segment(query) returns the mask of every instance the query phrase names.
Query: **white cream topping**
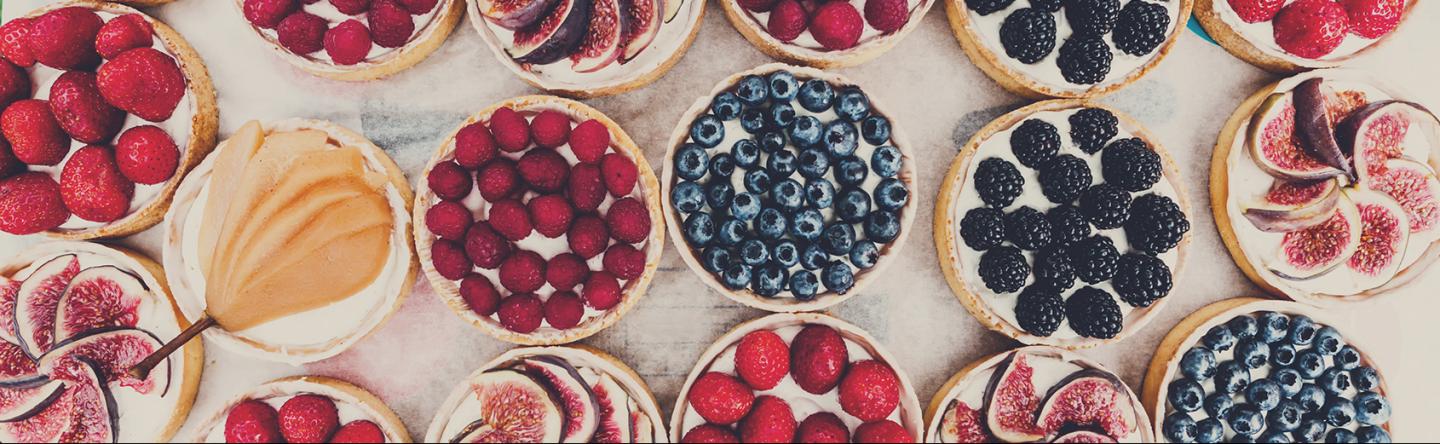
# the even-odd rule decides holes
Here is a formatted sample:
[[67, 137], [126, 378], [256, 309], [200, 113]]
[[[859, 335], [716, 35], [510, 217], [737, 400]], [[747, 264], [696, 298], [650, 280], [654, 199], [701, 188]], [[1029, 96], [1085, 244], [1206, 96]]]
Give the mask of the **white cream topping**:
[[[278, 411], [289, 400], [302, 394], [313, 394], [323, 396], [334, 402], [338, 413], [339, 423], [342, 427], [354, 421], [370, 421], [379, 426], [389, 442], [398, 442], [399, 438], [382, 417], [382, 415], [350, 394], [325, 385], [302, 380], [289, 380], [266, 384], [256, 397], [249, 399], [258, 399]], [[227, 410], [222, 412], [210, 430], [204, 434], [204, 443], [227, 443], [225, 436]], [[226, 406], [231, 409], [241, 401]]]
[[[857, 0], [850, 3], [860, 12], [864, 27], [862, 32], [856, 44], [857, 47], [867, 42], [895, 34], [898, 30], [891, 33], [885, 33], [871, 26], [870, 22], [864, 18], [864, 0]], [[768, 33], [768, 21], [770, 12], [751, 11], [738, 4], [734, 6], [744, 15], [759, 32]], [[816, 40], [808, 26], [795, 40], [785, 43], [792, 45], [818, 51], [831, 51]], [[923, 0], [906, 0], [907, 8], [912, 21], [920, 18], [915, 16], [915, 11], [923, 4]], [[814, 7], [818, 8], [819, 3]]]
[[[1368, 39], [1352, 33], [1347, 33], [1340, 45], [1331, 52], [1317, 59], [1304, 58], [1288, 53], [1277, 44], [1275, 39], [1273, 21], [1266, 21], [1255, 23], [1248, 23], [1241, 19], [1230, 5], [1228, 0], [1216, 0], [1212, 2], [1215, 11], [1220, 19], [1258, 49], [1269, 55], [1280, 58], [1300, 66], [1315, 67], [1334, 63], [1366, 49], [1381, 39]], [[1298, 0], [1283, 0], [1286, 5]]]

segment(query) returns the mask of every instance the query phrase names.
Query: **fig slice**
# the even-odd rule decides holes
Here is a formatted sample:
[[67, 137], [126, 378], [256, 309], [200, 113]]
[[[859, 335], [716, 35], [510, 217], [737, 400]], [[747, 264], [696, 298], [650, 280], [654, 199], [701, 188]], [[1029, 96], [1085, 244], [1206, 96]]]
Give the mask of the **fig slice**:
[[1312, 182], [1293, 182], [1277, 180], [1260, 200], [1251, 207], [1243, 209], [1243, 214], [1255, 227], [1266, 232], [1287, 232], [1302, 229], [1324, 221], [1332, 212], [1341, 194], [1337, 180], [1330, 179]]
[[667, 2], [663, 0], [629, 0], [623, 3], [627, 5], [623, 14], [627, 17], [621, 38], [622, 51], [619, 59], [622, 64], [634, 59], [650, 45], [658, 34], [663, 20], [662, 15]]
[[558, 0], [477, 0], [477, 6], [480, 14], [492, 23], [505, 29], [516, 30], [532, 25], [541, 19]]
[[6, 342], [12, 344], [18, 344], [15, 332], [14, 311], [17, 297], [22, 281], [8, 279], [10, 278], [0, 277], [0, 341]]
[[1401, 157], [1406, 154], [1405, 142], [1412, 128], [1419, 127], [1429, 147], [1440, 147], [1440, 118], [1423, 106], [1413, 102], [1388, 100], [1370, 103], [1354, 111], [1337, 125], [1336, 136], [1343, 149], [1352, 154], [1354, 168], [1362, 182], [1369, 176], [1383, 171], [1387, 160]]
[[590, 18], [585, 37], [570, 55], [573, 71], [581, 73], [586, 73], [598, 71], [616, 62], [625, 48], [622, 39], [624, 31], [629, 25], [629, 0], [591, 0]]
[[939, 430], [940, 441], [946, 443], [971, 443], [992, 442], [996, 440], [985, 431], [980, 412], [961, 401], [955, 401], [944, 414]]
[[535, 23], [518, 30], [514, 33], [512, 47], [507, 50], [509, 54], [517, 63], [539, 65], [554, 63], [569, 55], [586, 36], [590, 22], [591, 2], [583, 0], [556, 0], [557, 4], [541, 19]]
[[472, 382], [472, 390], [480, 407], [480, 418], [465, 428], [452, 442], [478, 443], [521, 442], [559, 442], [562, 436], [564, 416], [557, 403], [545, 387], [524, 373], [509, 369], [500, 369], [484, 373]]
[[1117, 443], [1116, 439], [1105, 434], [1090, 430], [1079, 429], [1061, 435], [1052, 441], [1052, 443]]
[[651, 419], [640, 407], [633, 397], [629, 399], [628, 406], [631, 418], [631, 434], [633, 443], [642, 444], [654, 443], [654, 425]]
[[24, 381], [5, 383], [0, 383], [0, 422], [11, 422], [24, 420], [36, 415], [62, 396], [66, 387], [64, 382], [37, 376]]
[[1293, 92], [1273, 94], [1262, 103], [1252, 118], [1247, 137], [1247, 144], [1257, 165], [1269, 175], [1283, 180], [1298, 181], [1310, 181], [1324, 179], [1345, 174], [1343, 170], [1326, 164], [1301, 147], [1297, 132], [1297, 111]]
[[142, 305], [148, 302], [149, 290], [139, 277], [114, 266], [100, 266], [86, 269], [77, 274], [58, 303], [55, 326], [55, 342], [61, 342], [92, 329], [111, 327], [135, 327], [139, 320]]
[[1032, 378], [1035, 371], [1028, 364], [1026, 354], [1016, 352], [1007, 357], [998, 365], [987, 386], [985, 400], [985, 419], [986, 425], [996, 439], [1007, 442], [1022, 442], [1035, 441], [1044, 438], [1044, 431], [1037, 427], [1034, 420], [1039, 401]]
[[1057, 433], [1067, 426], [1093, 426], [1103, 430], [1106, 435], [1123, 437], [1131, 434], [1137, 428], [1136, 413], [1124, 385], [1111, 374], [1096, 369], [1084, 369], [1071, 374], [1049, 390], [1036, 417], [1037, 424], [1048, 436]]
[[1317, 77], [1309, 79], [1299, 84], [1293, 91], [1294, 123], [1296, 140], [1309, 155], [1328, 166], [1342, 171], [1353, 179], [1355, 177], [1348, 160], [1336, 139], [1335, 132], [1335, 122], [1331, 116], [1327, 98], [1334, 97], [1335, 93], [1323, 83], [1323, 79]]
[[1397, 274], [1403, 261], [1410, 233], [1409, 222], [1404, 209], [1393, 199], [1386, 195], [1371, 191], [1349, 190], [1346, 194], [1356, 203], [1362, 224], [1362, 230], [1356, 250], [1346, 261], [1346, 265], [1354, 274], [1359, 288], [1368, 290], [1385, 284]]
[[36, 375], [36, 363], [17, 345], [12, 343], [0, 341], [0, 385], [8, 383], [18, 383], [29, 379]]
[[1355, 204], [1349, 197], [1342, 195], [1331, 214], [1322, 222], [1303, 229], [1285, 233], [1273, 260], [1266, 265], [1272, 273], [1286, 280], [1308, 280], [1327, 273], [1344, 262], [1354, 253], [1360, 240], [1361, 225], [1359, 212]]
[[600, 410], [600, 423], [591, 442], [596, 443], [631, 443], [631, 412], [628, 406], [629, 396], [619, 384], [608, 374], [601, 374], [592, 388], [595, 394]]
[[29, 357], [35, 358], [48, 351], [53, 343], [54, 323], [58, 304], [71, 280], [80, 272], [78, 259], [74, 254], [57, 256], [38, 267], [22, 284], [17, 294], [15, 312], [16, 336], [19, 344]]
[[1384, 171], [1372, 176], [1366, 185], [1371, 189], [1385, 194], [1392, 198], [1404, 209], [1409, 221], [1409, 230], [1412, 234], [1428, 232], [1440, 224], [1440, 181], [1428, 165], [1406, 159], [1390, 159], [1384, 163]]
[[82, 359], [95, 364], [105, 384], [117, 383], [123, 387], [127, 387], [141, 394], [168, 392], [170, 377], [170, 359], [164, 361], [164, 371], [151, 371], [146, 380], [138, 380], [128, 376], [128, 370], [160, 348], [164, 343], [146, 330], [127, 328], [109, 328], [96, 330], [59, 344], [39, 360], [40, 373], [51, 373], [71, 360]]
[[569, 443], [589, 442], [599, 423], [599, 409], [594, 394], [575, 368], [564, 360], [547, 356], [541, 356], [524, 360], [522, 364], [526, 372], [536, 379], [548, 385], [555, 397], [559, 400], [565, 416], [562, 442]]

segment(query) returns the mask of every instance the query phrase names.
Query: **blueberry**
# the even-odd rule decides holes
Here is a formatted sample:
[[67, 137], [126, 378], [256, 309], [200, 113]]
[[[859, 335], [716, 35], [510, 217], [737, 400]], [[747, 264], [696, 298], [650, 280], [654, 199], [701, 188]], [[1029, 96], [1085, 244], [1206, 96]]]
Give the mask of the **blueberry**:
[[772, 297], [777, 295], [784, 290], [788, 281], [788, 273], [784, 268], [774, 264], [770, 264], [764, 266], [756, 267], [751, 288], [753, 292], [763, 297]]
[[824, 151], [816, 149], [805, 149], [798, 155], [798, 171], [804, 177], [811, 179], [815, 179], [823, 177], [829, 171], [830, 165], [830, 158]]
[[1304, 419], [1297, 429], [1292, 432], [1297, 441], [1311, 443], [1324, 441], [1327, 424], [1322, 420], [1318, 419]]
[[859, 269], [868, 269], [873, 267], [877, 264], [880, 254], [875, 243], [867, 240], [856, 241], [849, 253], [849, 258], [852, 265]]
[[1287, 337], [1290, 343], [1301, 346], [1310, 344], [1313, 340], [1320, 327], [1311, 318], [1302, 315], [1298, 315], [1292, 318], [1290, 325], [1290, 330]]
[[822, 281], [825, 287], [830, 291], [840, 294], [844, 294], [850, 290], [854, 284], [854, 277], [853, 272], [848, 265], [837, 261], [826, 266], [822, 272]]
[[805, 188], [806, 200], [809, 204], [819, 209], [829, 208], [834, 204], [836, 191], [832, 182], [821, 179], [808, 181]]
[[758, 144], [754, 141], [750, 139], [742, 139], [732, 144], [731, 154], [737, 167], [746, 168], [752, 168], [758, 165], [760, 158], [760, 150]]
[[706, 148], [712, 148], [716, 146], [724, 139], [725, 131], [723, 122], [717, 117], [710, 114], [699, 116], [692, 124], [690, 130], [690, 135], [693, 141]]
[[683, 214], [687, 214], [695, 212], [703, 208], [705, 204], [705, 192], [702, 186], [697, 183], [690, 181], [683, 181], [675, 185], [672, 191], [672, 204], [676, 210]]
[[1391, 412], [1391, 406], [1387, 399], [1375, 392], [1371, 391], [1365, 391], [1356, 396], [1353, 403], [1354, 408], [1356, 412], [1356, 420], [1362, 424], [1369, 425], [1381, 425], [1389, 420]]
[[788, 221], [783, 212], [778, 209], [771, 207], [766, 207], [761, 210], [755, 224], [755, 229], [761, 237], [770, 240], [777, 240], [783, 237], [787, 231], [788, 227]]
[[848, 254], [853, 247], [855, 240], [855, 233], [853, 229], [849, 224], [840, 223], [836, 223], [827, 226], [823, 231], [819, 242], [824, 251], [830, 255], [839, 256]]
[[800, 263], [804, 269], [811, 270], [819, 270], [829, 264], [830, 260], [829, 255], [820, 247], [818, 243], [813, 243], [801, 248]]
[[1233, 398], [1229, 394], [1217, 392], [1206, 396], [1204, 403], [1204, 409], [1211, 417], [1222, 418], [1226, 417], [1234, 406]]
[[796, 113], [794, 107], [788, 103], [776, 103], [769, 108], [767, 114], [767, 123], [770, 128], [781, 129], [789, 129], [792, 124], [796, 122]]
[[802, 84], [797, 95], [798, 101], [804, 109], [814, 112], [820, 112], [829, 108], [835, 96], [834, 88], [827, 82], [819, 79], [814, 79], [806, 81]]
[[1353, 384], [1357, 390], [1366, 391], [1376, 390], [1379, 386], [1380, 382], [1378, 373], [1373, 367], [1361, 367], [1351, 370], [1351, 379]]
[[775, 153], [782, 150], [786, 147], [787, 142], [783, 131], [777, 130], [768, 130], [761, 133], [757, 136], [757, 141], [762, 151], [769, 153]]
[[1255, 337], [1258, 333], [1259, 327], [1255, 319], [1247, 315], [1243, 315], [1232, 319], [1226, 323], [1231, 332], [1237, 340], [1241, 340]]
[[873, 115], [864, 119], [860, 124], [862, 138], [872, 145], [879, 145], [889, 140], [891, 131], [889, 120], [882, 116], [877, 115]]
[[768, 191], [772, 184], [771, 176], [766, 170], [756, 169], [745, 172], [744, 183], [747, 191], [758, 194], [762, 194]]
[[707, 153], [704, 148], [696, 144], [686, 143], [679, 148], [674, 157], [674, 165], [677, 175], [683, 179], [690, 180], [698, 180], [704, 177], [707, 171], [709, 159]]
[[764, 79], [757, 75], [748, 75], [741, 79], [736, 85], [735, 92], [739, 99], [747, 105], [756, 106], [765, 102], [770, 94], [768, 86]]
[[850, 223], [860, 223], [870, 213], [871, 203], [870, 198], [864, 191], [854, 188], [850, 188], [841, 191], [836, 203], [836, 214], [843, 221]]
[[1168, 385], [1167, 399], [1172, 407], [1176, 410], [1183, 412], [1192, 412], [1202, 409], [1205, 395], [1204, 389], [1199, 383], [1194, 380], [1186, 378], [1172, 380]]
[[1226, 326], [1214, 326], [1205, 335], [1202, 340], [1206, 347], [1217, 352], [1222, 352], [1228, 350], [1235, 345], [1236, 339], [1231, 330]]
[[720, 209], [726, 209], [730, 207], [735, 195], [735, 191], [732, 184], [728, 181], [719, 181], [713, 180], [705, 186], [705, 201], [711, 208]]
[[840, 120], [828, 122], [822, 132], [822, 141], [825, 145], [829, 153], [834, 157], [843, 157], [852, 155], [857, 150], [858, 146], [857, 134], [854, 124]]
[[1214, 353], [1203, 347], [1193, 347], [1184, 354], [1180, 362], [1180, 371], [1188, 378], [1204, 381], [1214, 375], [1216, 369], [1217, 361]]
[[1196, 422], [1196, 431], [1195, 442], [1204, 443], [1217, 443], [1224, 439], [1224, 426], [1222, 422], [1215, 418], [1206, 418]]
[[761, 202], [759, 197], [755, 194], [747, 192], [743, 192], [735, 195], [729, 208], [730, 215], [735, 218], [742, 221], [749, 221], [755, 218], [761, 210]]
[[1267, 416], [1269, 429], [1288, 432], [1298, 429], [1302, 420], [1303, 412], [1296, 402], [1288, 400], [1281, 400], [1277, 405]]
[[1358, 442], [1365, 443], [1391, 443], [1391, 436], [1382, 427], [1376, 426], [1362, 426], [1355, 431], [1355, 435]]
[[872, 212], [865, 220], [863, 224], [863, 229], [867, 239], [881, 243], [889, 243], [894, 241], [898, 236], [900, 228], [899, 215], [894, 212], [881, 210]]
[[1217, 390], [1223, 393], [1231, 394], [1238, 393], [1250, 384], [1249, 368], [1237, 361], [1224, 361], [1218, 367], [1215, 377], [1215, 386]]
[[740, 115], [742, 108], [742, 103], [734, 93], [726, 91], [716, 96], [712, 101], [710, 109], [713, 114], [721, 120], [726, 121], [735, 119]]
[[770, 174], [772, 179], [777, 180], [788, 178], [797, 170], [798, 164], [797, 157], [792, 151], [783, 149], [771, 154], [767, 161], [767, 170]]
[[1345, 426], [1355, 419], [1356, 413], [1355, 407], [1351, 401], [1342, 397], [1334, 396], [1328, 399], [1320, 411], [1320, 413], [1327, 423], [1333, 427], [1341, 427]]
[[771, 255], [774, 262], [784, 267], [789, 268], [799, 264], [800, 251], [798, 246], [793, 241], [785, 240], [775, 244], [771, 249]]
[[1260, 433], [1264, 426], [1263, 414], [1254, 406], [1247, 404], [1238, 404], [1231, 411], [1227, 417], [1227, 421], [1234, 432], [1239, 435], [1250, 436], [1254, 436]]
[[1271, 345], [1271, 352], [1270, 361], [1273, 365], [1282, 367], [1291, 365], [1295, 360], [1297, 353], [1295, 346], [1289, 343], [1284, 342]]
[[718, 225], [717, 232], [714, 241], [721, 245], [732, 246], [739, 244], [744, 238], [747, 233], [748, 229], [745, 222], [735, 219], [727, 219]]
[[1361, 363], [1362, 358], [1357, 349], [1350, 345], [1346, 345], [1337, 352], [1334, 357], [1334, 361], [1335, 365], [1344, 370], [1349, 370], [1357, 368]]
[[711, 156], [708, 169], [710, 174], [714, 177], [728, 179], [734, 172], [736, 164], [733, 154], [721, 152]]
[[796, 271], [790, 278], [790, 289], [795, 298], [804, 301], [812, 299], [819, 291], [819, 281], [815, 274], [809, 271]]
[[838, 93], [834, 107], [836, 114], [843, 119], [850, 122], [859, 122], [870, 114], [870, 104], [865, 94], [856, 87], [845, 87]]
[[1350, 379], [1350, 374], [1345, 370], [1338, 368], [1331, 368], [1324, 371], [1316, 380], [1316, 384], [1333, 396], [1338, 396], [1344, 393], [1352, 387]]
[[701, 253], [701, 261], [704, 268], [712, 273], [720, 273], [727, 269], [732, 263], [732, 258], [730, 250], [726, 248], [714, 247], [706, 247]]
[[823, 127], [819, 120], [812, 116], [802, 116], [795, 119], [788, 131], [791, 141], [797, 146], [804, 148], [810, 148], [820, 142], [822, 133]]
[[1287, 315], [1274, 312], [1264, 312], [1259, 317], [1258, 323], [1260, 328], [1258, 337], [1267, 343], [1272, 343], [1284, 339], [1289, 333], [1290, 321]]
[[1312, 348], [1301, 352], [1297, 354], [1293, 368], [1300, 372], [1302, 376], [1308, 379], [1318, 378], [1325, 368], [1325, 358]]
[[1321, 410], [1326, 403], [1328, 396], [1324, 390], [1315, 384], [1305, 383], [1293, 398], [1302, 409], [1307, 412], [1317, 412]]
[[853, 156], [846, 156], [838, 159], [835, 168], [835, 177], [838, 184], [842, 186], [857, 186], [863, 183], [868, 175], [868, 169], [864, 162], [857, 157]]
[[871, 169], [878, 175], [882, 177], [893, 177], [898, 174], [902, 163], [902, 155], [900, 151], [893, 146], [886, 145], [876, 148], [872, 154], [871, 159]]
[[1254, 338], [1241, 340], [1236, 347], [1235, 357], [1246, 365], [1251, 368], [1260, 368], [1268, 363], [1270, 354], [1269, 345], [1258, 337]]
[[794, 75], [787, 71], [777, 71], [772, 73], [768, 76], [768, 80], [770, 99], [781, 102], [787, 102], [793, 100], [799, 92], [799, 84]]
[[738, 250], [740, 261], [746, 265], [757, 266], [769, 262], [770, 258], [769, 249], [763, 241], [756, 239], [749, 239], [742, 242]]
[[883, 180], [876, 186], [874, 199], [877, 207], [881, 209], [896, 211], [905, 206], [908, 201], [909, 195], [909, 191], [901, 181], [892, 178]]
[[1197, 433], [1197, 425], [1193, 419], [1187, 414], [1181, 413], [1172, 413], [1164, 418], [1162, 429], [1163, 433], [1168, 441], [1180, 443], [1195, 441]]
[[1278, 431], [1267, 431], [1257, 438], [1255, 442], [1260, 443], [1289, 443], [1293, 442], [1288, 434], [1289, 433]]
[[804, 196], [802, 186], [800, 183], [792, 179], [784, 179], [774, 184], [771, 189], [770, 194], [770, 198], [778, 205], [788, 211], [794, 211], [804, 206]]
[[756, 134], [766, 129], [767, 117], [766, 112], [759, 108], [747, 108], [740, 114], [740, 123], [743, 130], [750, 134]]
[[790, 234], [794, 237], [801, 240], [812, 242], [820, 238], [821, 234], [825, 228], [822, 214], [817, 210], [812, 208], [808, 208], [799, 211], [794, 214], [790, 230]]
[[740, 263], [733, 264], [722, 273], [722, 280], [725, 286], [733, 290], [737, 290], [745, 288], [750, 284], [752, 271], [751, 266]]
[[694, 246], [703, 246], [709, 243], [714, 237], [716, 230], [716, 225], [711, 215], [705, 212], [696, 212], [687, 217], [684, 222], [684, 233], [687, 240]]
[[1331, 429], [1327, 434], [1325, 438], [1325, 442], [1330, 443], [1355, 443], [1359, 442], [1356, 434], [1346, 429], [1338, 429]]
[[1343, 338], [1338, 331], [1332, 327], [1325, 326], [1316, 333], [1312, 349], [1325, 356], [1335, 355], [1344, 344]]
[[1281, 395], [1283, 397], [1289, 398], [1294, 396], [1299, 392], [1305, 381], [1298, 371], [1291, 368], [1281, 368], [1272, 373], [1269, 378], [1279, 386]]
[[1269, 411], [1275, 408], [1282, 398], [1280, 388], [1278, 384], [1268, 379], [1259, 379], [1254, 381], [1246, 388], [1245, 393], [1246, 401], [1262, 411]]

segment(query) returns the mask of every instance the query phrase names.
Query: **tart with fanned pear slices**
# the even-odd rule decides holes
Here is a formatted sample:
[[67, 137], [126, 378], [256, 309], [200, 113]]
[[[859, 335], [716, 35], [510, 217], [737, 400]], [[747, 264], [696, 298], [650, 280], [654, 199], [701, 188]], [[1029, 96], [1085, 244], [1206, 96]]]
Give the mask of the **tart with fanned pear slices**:
[[231, 0], [254, 34], [285, 61], [314, 75], [345, 81], [365, 81], [388, 77], [418, 64], [439, 48], [458, 23], [463, 13], [466, 0]]
[[1294, 73], [1310, 69], [1336, 67], [1345, 64], [1389, 40], [1421, 3], [1416, 0], [1195, 0], [1195, 17], [1210, 36], [1231, 54], [1253, 65], [1273, 72]]
[[197, 429], [190, 442], [201, 443], [268, 442], [365, 443], [410, 443], [411, 439], [403, 423], [384, 402], [364, 389], [343, 380], [322, 376], [292, 376], [269, 381], [242, 393], [228, 402], [211, 418]]

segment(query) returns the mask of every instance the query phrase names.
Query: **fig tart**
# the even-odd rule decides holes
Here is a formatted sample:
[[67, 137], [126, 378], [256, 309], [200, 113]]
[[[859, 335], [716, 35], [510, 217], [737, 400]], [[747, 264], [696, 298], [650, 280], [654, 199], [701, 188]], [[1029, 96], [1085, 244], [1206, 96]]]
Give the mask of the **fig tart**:
[[916, 210], [917, 177], [909, 141], [888, 109], [844, 77], [809, 68], [770, 64], [733, 75], [718, 84], [710, 94], [700, 98], [682, 117], [669, 142], [663, 176], [667, 222], [684, 261], [710, 287], [736, 301], [762, 310], [792, 312], [825, 309], [859, 293], [893, 263], [909, 234]]
[[364, 389], [348, 382], [330, 377], [309, 375], [285, 377], [267, 382], [242, 393], [230, 400], [212, 417], [198, 427], [190, 442], [205, 443], [291, 442], [298, 443], [410, 443], [411, 439], [402, 421], [383, 401]]
[[255, 35], [283, 60], [313, 75], [344, 81], [367, 81], [391, 76], [418, 64], [439, 48], [461, 19], [466, 0], [231, 0]]
[[186, 316], [193, 321], [212, 320], [218, 325], [203, 332], [205, 338], [235, 352], [261, 359], [299, 364], [338, 355], [379, 328], [402, 303], [411, 290], [418, 268], [410, 237], [410, 203], [413, 197], [404, 175], [383, 150], [359, 134], [330, 122], [293, 119], [264, 124], [249, 121], [233, 134], [185, 180], [166, 219], [163, 243], [166, 273]]
[[86, 242], [48, 242], [8, 255], [0, 264], [0, 364], [0, 438], [5, 442], [167, 442], [186, 420], [195, 399], [204, 362], [202, 344], [191, 342], [162, 362], [143, 380], [126, 375], [129, 369], [189, 326], [173, 301], [159, 265], [143, 255], [127, 249]]
[[1299, 303], [1251, 298], [1235, 298], [1213, 303], [1186, 317], [1162, 340], [1149, 365], [1145, 380], [1143, 400], [1154, 421], [1155, 442], [1390, 442], [1393, 433], [1388, 389], [1376, 363], [1317, 308]]
[[1272, 294], [1311, 304], [1328, 304], [1364, 301], [1409, 284], [1440, 256], [1440, 184], [1434, 172], [1440, 165], [1440, 120], [1423, 105], [1404, 100], [1406, 96], [1353, 71], [1323, 70], [1298, 75], [1264, 87], [1239, 106], [1220, 133], [1211, 164], [1211, 204], [1221, 237], [1238, 266], [1250, 279]]
[[639, 303], [656, 271], [665, 242], [658, 183], [641, 150], [615, 122], [588, 105], [552, 96], [523, 96], [497, 103], [471, 116], [439, 147], [418, 181], [414, 209], [416, 248], [426, 275], [437, 294], [459, 316], [496, 339], [524, 345], [554, 345], [581, 340], [613, 324]]
[[471, 23], [499, 62], [526, 83], [550, 93], [579, 98], [613, 95], [638, 88], [657, 80], [676, 64], [694, 41], [705, 13], [705, 2], [700, 0], [475, 0], [469, 2], [468, 14]]
[[115, 3], [77, 0], [56, 2], [6, 22], [0, 30], [0, 152], [0, 231], [20, 235], [44, 232], [61, 239], [87, 239], [125, 236], [145, 230], [160, 221], [184, 173], [212, 150], [216, 140], [217, 112], [215, 95], [207, 69], [195, 51], [169, 26], [133, 8]]
[[1195, 17], [1210, 36], [1231, 54], [1253, 65], [1272, 72], [1297, 73], [1306, 70], [1341, 66], [1389, 40], [1420, 4], [1417, 0], [1195, 0]]
[[806, 0], [721, 0], [720, 4], [733, 27], [753, 45], [767, 55], [784, 62], [824, 69], [833, 69], [854, 66], [867, 62], [887, 52], [918, 26], [933, 4], [934, 0], [860, 0], [828, 1]]
[[614, 356], [588, 345], [519, 348], [504, 353], [473, 373], [458, 385], [446, 399], [432, 421], [425, 436], [425, 442], [497, 443], [502, 442], [560, 442], [573, 443], [601, 442], [640, 443], [667, 442], [661, 411], [649, 387], [635, 371]]
[[821, 313], [778, 313], [742, 323], [721, 337], [703, 353], [680, 391], [670, 423], [671, 442], [917, 442], [923, 438], [922, 412], [911, 381], [875, 339], [855, 325]]

